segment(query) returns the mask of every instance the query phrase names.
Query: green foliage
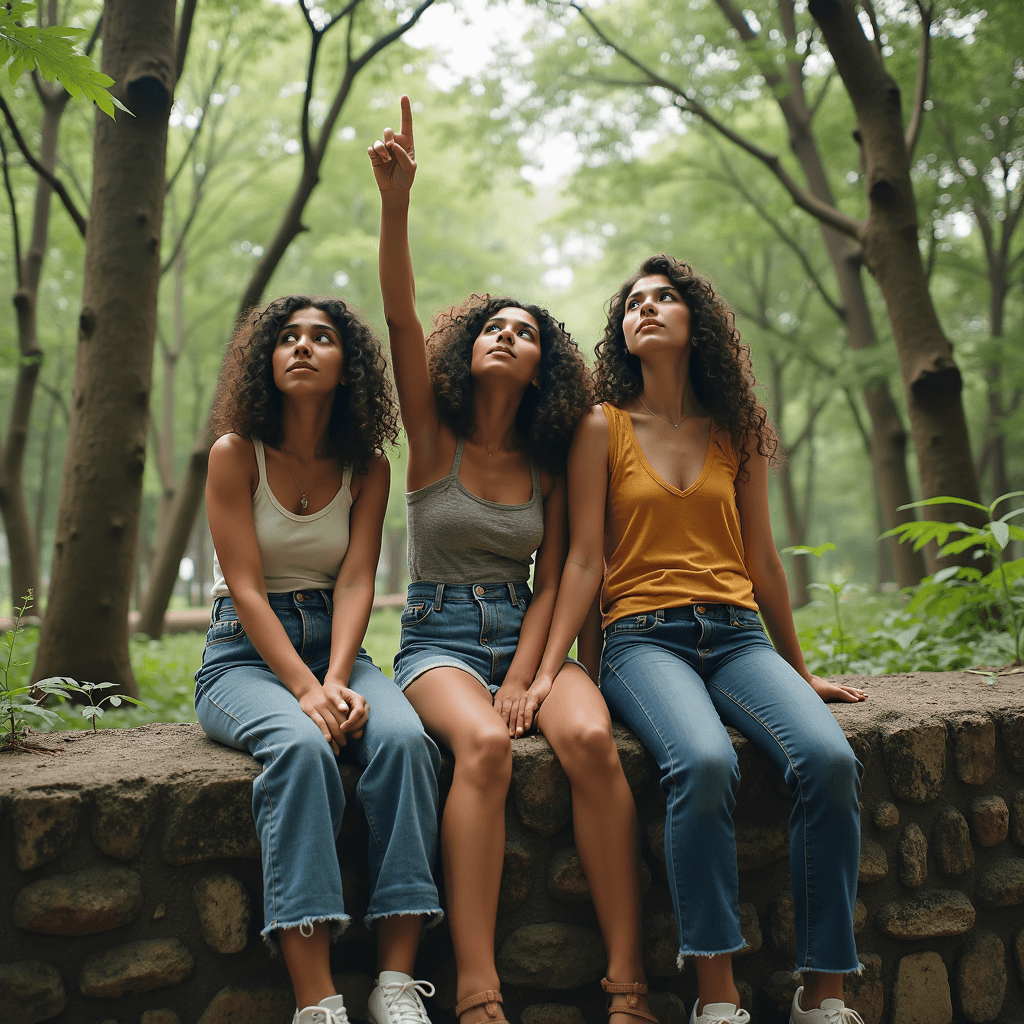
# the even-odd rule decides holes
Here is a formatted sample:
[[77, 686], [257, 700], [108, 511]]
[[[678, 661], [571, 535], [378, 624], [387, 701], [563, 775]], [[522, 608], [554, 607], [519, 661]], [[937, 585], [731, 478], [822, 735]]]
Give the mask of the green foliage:
[[56, 693], [62, 700], [73, 694], [77, 694], [87, 699], [89, 703], [80, 709], [81, 716], [92, 725], [93, 732], [97, 732], [97, 720], [105, 714], [104, 703], [108, 703], [113, 708], [119, 707], [124, 702], [151, 710], [141, 701], [126, 695], [108, 694], [96, 700], [97, 691], [115, 687], [116, 684], [109, 682], [97, 683], [76, 681], [66, 677], [51, 677], [36, 684], [36, 688], [54, 687], [58, 689], [44, 689], [48, 693]]
[[85, 34], [84, 30], [63, 25], [55, 25], [44, 28], [22, 24], [37, 5], [25, 0], [15, 0], [5, 5], [0, 5], [0, 66], [7, 65], [9, 81], [13, 86], [23, 74], [36, 68], [46, 81], [58, 80], [72, 97], [84, 97], [95, 102], [102, 111], [113, 118], [115, 106], [130, 113], [108, 90], [114, 80], [94, 67], [90, 58], [76, 49], [75, 42]]

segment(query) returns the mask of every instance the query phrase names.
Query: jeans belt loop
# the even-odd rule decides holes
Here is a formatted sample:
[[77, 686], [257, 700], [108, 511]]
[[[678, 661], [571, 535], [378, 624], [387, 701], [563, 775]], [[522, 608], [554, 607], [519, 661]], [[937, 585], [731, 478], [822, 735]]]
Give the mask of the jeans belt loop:
[[436, 588], [434, 604], [434, 611], [441, 611], [444, 588], [444, 583], [439, 583]]
[[516, 584], [509, 582], [507, 586], [511, 603], [513, 607], [517, 605]]
[[211, 610], [211, 623], [218, 621], [219, 613], [223, 599], [222, 597], [216, 597]]

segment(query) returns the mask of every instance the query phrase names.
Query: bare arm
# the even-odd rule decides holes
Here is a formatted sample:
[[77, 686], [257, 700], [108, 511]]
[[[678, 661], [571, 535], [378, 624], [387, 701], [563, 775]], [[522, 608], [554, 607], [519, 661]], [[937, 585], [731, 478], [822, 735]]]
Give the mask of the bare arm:
[[577, 650], [577, 657], [593, 680], [598, 682], [600, 674], [600, 668], [603, 650], [603, 639], [601, 627], [600, 590], [599, 585], [590, 609], [578, 635]]
[[322, 686], [296, 651], [279, 619], [269, 603], [252, 513], [252, 499], [258, 472], [252, 442], [238, 435], [228, 434], [218, 439], [211, 450], [206, 495], [209, 524], [217, 555], [240, 622], [247, 636], [272, 672], [298, 700], [301, 708], [317, 725], [336, 753], [346, 740], [341, 727], [348, 716], [348, 708], [340, 709], [325, 698]]
[[823, 700], [855, 702], [866, 698], [867, 693], [854, 687], [838, 684], [811, 674], [805, 664], [794, 625], [785, 572], [773, 540], [768, 504], [768, 460], [754, 449], [746, 463], [747, 479], [737, 479], [736, 488], [744, 550], [745, 565], [753, 586], [754, 596], [769, 635], [778, 653], [810, 684]]

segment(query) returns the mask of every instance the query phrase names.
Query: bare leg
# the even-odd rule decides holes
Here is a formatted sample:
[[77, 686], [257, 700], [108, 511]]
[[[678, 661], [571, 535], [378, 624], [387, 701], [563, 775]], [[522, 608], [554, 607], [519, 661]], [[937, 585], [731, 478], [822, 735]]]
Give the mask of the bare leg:
[[[505, 843], [504, 807], [511, 776], [511, 743], [507, 726], [493, 707], [489, 692], [473, 677], [458, 669], [440, 668], [424, 673], [405, 692], [423, 722], [426, 731], [451, 750], [455, 758], [454, 775], [442, 818], [440, 834], [448, 908], [448, 917], [457, 967], [457, 1000], [488, 990], [500, 989], [494, 958], [494, 938]], [[486, 1018], [486, 1009], [481, 1005], [463, 1013], [462, 1024], [476, 1024]]]
[[819, 1007], [823, 999], [832, 998], [843, 999], [843, 974], [812, 972], [804, 972], [802, 976], [802, 982], [804, 989], [801, 1000], [801, 1008], [807, 1010]]
[[399, 971], [412, 976], [414, 972], [415, 961], [424, 925], [424, 915], [396, 915], [379, 919], [374, 923], [377, 934], [378, 956], [378, 971]]
[[731, 1003], [739, 1007], [740, 997], [733, 978], [732, 953], [692, 957], [698, 979], [699, 995], [697, 1010], [698, 1016], [707, 1003]]
[[299, 1009], [318, 1005], [322, 999], [337, 994], [331, 976], [329, 960], [330, 925], [325, 922], [314, 923], [312, 935], [303, 935], [299, 927], [278, 930], [277, 936], [293, 986], [296, 1004]]
[[[640, 902], [635, 805], [612, 737], [610, 715], [598, 689], [580, 668], [569, 664], [560, 671], [538, 717], [538, 727], [551, 744], [571, 783], [574, 831], [577, 848], [589, 885], [608, 954], [608, 980], [618, 983], [645, 982], [640, 949]], [[615, 1015], [610, 1024], [626, 1024], [631, 1019], [625, 1015]], [[626, 1002], [626, 995], [612, 995], [612, 1005]], [[638, 1008], [647, 1010], [646, 998], [641, 997]]]

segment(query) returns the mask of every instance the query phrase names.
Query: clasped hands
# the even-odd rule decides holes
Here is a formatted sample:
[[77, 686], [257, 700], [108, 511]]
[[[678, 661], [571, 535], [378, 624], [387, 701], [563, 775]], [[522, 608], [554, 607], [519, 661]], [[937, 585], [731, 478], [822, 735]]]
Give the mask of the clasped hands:
[[322, 686], [313, 687], [298, 698], [301, 709], [318, 727], [334, 753], [338, 754], [350, 739], [361, 738], [369, 712], [369, 706], [363, 697], [355, 691], [335, 680], [327, 679]]
[[493, 703], [495, 708], [508, 727], [510, 736], [514, 738], [524, 735], [531, 727], [543, 701], [550, 692], [553, 680], [549, 677], [538, 675], [531, 681], [523, 677], [514, 676], [510, 671], [502, 685], [494, 694]]

